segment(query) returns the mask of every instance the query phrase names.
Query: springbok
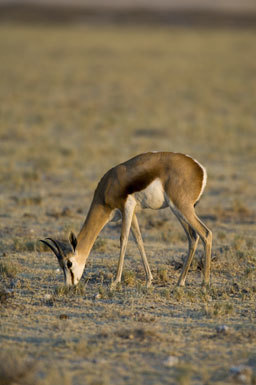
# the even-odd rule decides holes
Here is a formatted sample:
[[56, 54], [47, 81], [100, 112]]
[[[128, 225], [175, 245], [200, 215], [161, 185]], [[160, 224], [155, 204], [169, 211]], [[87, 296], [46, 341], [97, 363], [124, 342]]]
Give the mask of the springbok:
[[169, 207], [180, 222], [187, 236], [188, 242], [188, 253], [178, 282], [178, 286], [184, 286], [187, 274], [190, 266], [200, 237], [203, 243], [205, 256], [203, 280], [203, 285], [209, 285], [211, 256], [212, 233], [198, 217], [195, 212], [195, 206], [198, 202], [205, 188], [207, 177], [205, 168], [190, 156], [179, 153], [165, 152], [148, 152], [135, 157], [110, 169], [100, 180], [97, 187], [88, 213], [84, 223], [77, 237], [71, 232], [69, 238], [69, 246], [51, 238], [42, 240], [56, 255], [64, 274], [65, 285], [76, 285], [81, 278], [88, 256], [95, 241], [102, 228], [110, 221], [122, 218], [120, 245], [120, 253], [116, 276], [111, 286], [114, 287], [121, 281], [124, 259], [130, 228], [132, 232], [141, 256], [146, 275], [147, 287], [151, 285], [153, 279], [147, 259], [136, 214], [137, 209], [150, 208], [156, 210]]

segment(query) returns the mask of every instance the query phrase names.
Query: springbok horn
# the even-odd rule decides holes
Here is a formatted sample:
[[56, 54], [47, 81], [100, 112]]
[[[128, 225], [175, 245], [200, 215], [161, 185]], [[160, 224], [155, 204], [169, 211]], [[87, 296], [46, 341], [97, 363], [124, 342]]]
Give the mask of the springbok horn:
[[42, 242], [48, 246], [54, 253], [58, 259], [59, 261], [64, 259], [64, 255], [63, 251], [60, 247], [56, 241], [50, 238], [46, 238], [46, 239], [51, 241], [56, 246], [57, 250], [48, 242], [45, 240], [41, 240], [41, 242]]
[[59, 257], [58, 252], [59, 251], [55, 249], [51, 244], [44, 240], [40, 240], [40, 242], [41, 242], [48, 246], [54, 253], [57, 257], [58, 259]]
[[55, 245], [57, 249], [59, 254], [58, 259], [64, 259], [65, 257], [65, 255], [62, 249], [57, 241], [51, 238], [45, 238], [51, 241]]

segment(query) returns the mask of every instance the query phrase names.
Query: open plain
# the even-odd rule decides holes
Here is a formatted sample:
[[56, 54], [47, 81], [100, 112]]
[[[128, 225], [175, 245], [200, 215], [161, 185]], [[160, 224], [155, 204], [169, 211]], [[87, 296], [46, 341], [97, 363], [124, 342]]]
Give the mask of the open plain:
[[[0, 356], [0, 384], [68, 385], [201, 384], [256, 384], [256, 246], [255, 241], [256, 219], [256, 143], [256, 50], [254, 29], [231, 29], [142, 26], [10, 24], [0, 25], [0, 280]], [[183, 152], [195, 157], [208, 169], [208, 182], [205, 192], [197, 208], [197, 213], [213, 232], [211, 287], [206, 290], [201, 288], [203, 262], [201, 244], [196, 254], [184, 288], [175, 287], [188, 246], [185, 234], [170, 210], [144, 211], [138, 216], [154, 280], [151, 288], [145, 289], [145, 277], [138, 251], [131, 237], [127, 250], [122, 284], [114, 291], [110, 291], [110, 285], [115, 273], [119, 254], [120, 225], [115, 223], [107, 225], [95, 243], [80, 284], [76, 289], [66, 290], [54, 254], [37, 241], [48, 236], [66, 241], [70, 230], [78, 232], [84, 220], [98, 180], [111, 167], [139, 153], [153, 150]]]

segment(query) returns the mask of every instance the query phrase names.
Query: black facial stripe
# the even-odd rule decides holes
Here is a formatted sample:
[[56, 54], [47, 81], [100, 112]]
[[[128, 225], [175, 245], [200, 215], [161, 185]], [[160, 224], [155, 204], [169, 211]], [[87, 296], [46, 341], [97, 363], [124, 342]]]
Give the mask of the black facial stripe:
[[69, 269], [71, 276], [72, 285], [74, 285], [74, 275], [71, 269], [70, 271]]

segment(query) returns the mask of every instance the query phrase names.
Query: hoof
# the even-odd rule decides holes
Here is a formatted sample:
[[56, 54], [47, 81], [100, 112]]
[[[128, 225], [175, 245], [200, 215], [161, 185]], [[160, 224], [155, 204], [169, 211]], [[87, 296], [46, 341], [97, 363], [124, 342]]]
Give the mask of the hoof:
[[120, 282], [121, 281], [113, 281], [110, 286], [110, 290], [115, 290], [118, 284], [119, 286]]

